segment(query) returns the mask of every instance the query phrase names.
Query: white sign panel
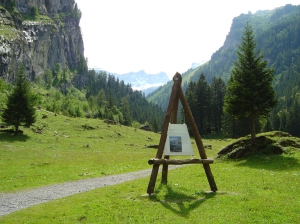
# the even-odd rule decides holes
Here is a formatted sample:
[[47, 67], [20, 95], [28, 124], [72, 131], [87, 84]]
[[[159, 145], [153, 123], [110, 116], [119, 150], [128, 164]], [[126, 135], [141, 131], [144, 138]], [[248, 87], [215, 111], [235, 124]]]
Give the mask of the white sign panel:
[[164, 153], [166, 155], [194, 155], [189, 134], [187, 128], [186, 124], [169, 124], [166, 142], [165, 144]]

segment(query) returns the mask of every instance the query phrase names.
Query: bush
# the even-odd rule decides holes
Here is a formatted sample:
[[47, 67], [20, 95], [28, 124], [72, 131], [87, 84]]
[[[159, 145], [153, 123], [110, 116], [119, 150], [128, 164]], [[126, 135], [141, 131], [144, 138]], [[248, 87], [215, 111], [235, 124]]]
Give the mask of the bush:
[[31, 12], [30, 12], [32, 16], [37, 17], [39, 14], [38, 8], [36, 6], [32, 6], [31, 8]]
[[4, 4], [4, 8], [6, 8], [10, 13], [14, 11], [16, 8], [16, 0], [12, 0], [12, 1], [7, 2]]

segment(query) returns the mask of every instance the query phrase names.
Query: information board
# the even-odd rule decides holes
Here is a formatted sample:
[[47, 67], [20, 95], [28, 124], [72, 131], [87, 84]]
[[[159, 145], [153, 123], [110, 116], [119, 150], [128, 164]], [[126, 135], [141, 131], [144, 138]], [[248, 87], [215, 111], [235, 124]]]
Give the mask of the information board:
[[168, 128], [167, 137], [164, 149], [164, 154], [167, 155], [194, 155], [193, 149], [191, 143], [190, 137], [187, 128], [186, 124], [169, 124]]

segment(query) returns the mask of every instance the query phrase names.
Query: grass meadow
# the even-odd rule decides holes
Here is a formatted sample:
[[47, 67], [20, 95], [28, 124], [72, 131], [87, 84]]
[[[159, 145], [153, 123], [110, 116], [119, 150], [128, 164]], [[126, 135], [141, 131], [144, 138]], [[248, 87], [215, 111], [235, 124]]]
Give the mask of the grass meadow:
[[[146, 194], [149, 178], [143, 178], [78, 194], [38, 205], [0, 217], [0, 223], [157, 223], [300, 223], [300, 150], [292, 147], [288, 154], [265, 156], [253, 156], [246, 159], [232, 160], [218, 159], [210, 165], [218, 188], [216, 193], [211, 192], [202, 165], [197, 164], [184, 166], [169, 171], [168, 185], [160, 185], [161, 171], [159, 174], [155, 189], [155, 195], [150, 196]], [[146, 145], [157, 144], [161, 135], [132, 128], [115, 125], [108, 125], [101, 120], [70, 118], [39, 111], [36, 126], [25, 130], [23, 136], [14, 136], [0, 132], [0, 193], [15, 192], [41, 186], [81, 179], [105, 176], [152, 168], [147, 163], [149, 158], [155, 157], [157, 149], [147, 148]], [[212, 144], [212, 149], [206, 149], [208, 157], [215, 157], [220, 149], [230, 143], [231, 139], [221, 139], [204, 136], [203, 140], [204, 144]], [[34, 133], [38, 130], [42, 130], [42, 134]], [[48, 118], [41, 118], [46, 113]]]

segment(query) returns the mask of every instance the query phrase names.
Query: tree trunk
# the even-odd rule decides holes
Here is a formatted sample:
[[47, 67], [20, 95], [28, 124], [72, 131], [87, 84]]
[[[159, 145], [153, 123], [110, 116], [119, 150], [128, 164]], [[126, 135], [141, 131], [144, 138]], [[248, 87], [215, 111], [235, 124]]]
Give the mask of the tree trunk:
[[255, 129], [255, 116], [253, 115], [251, 115], [250, 119], [251, 133], [251, 137], [252, 143], [250, 144], [255, 145], [256, 134]]

